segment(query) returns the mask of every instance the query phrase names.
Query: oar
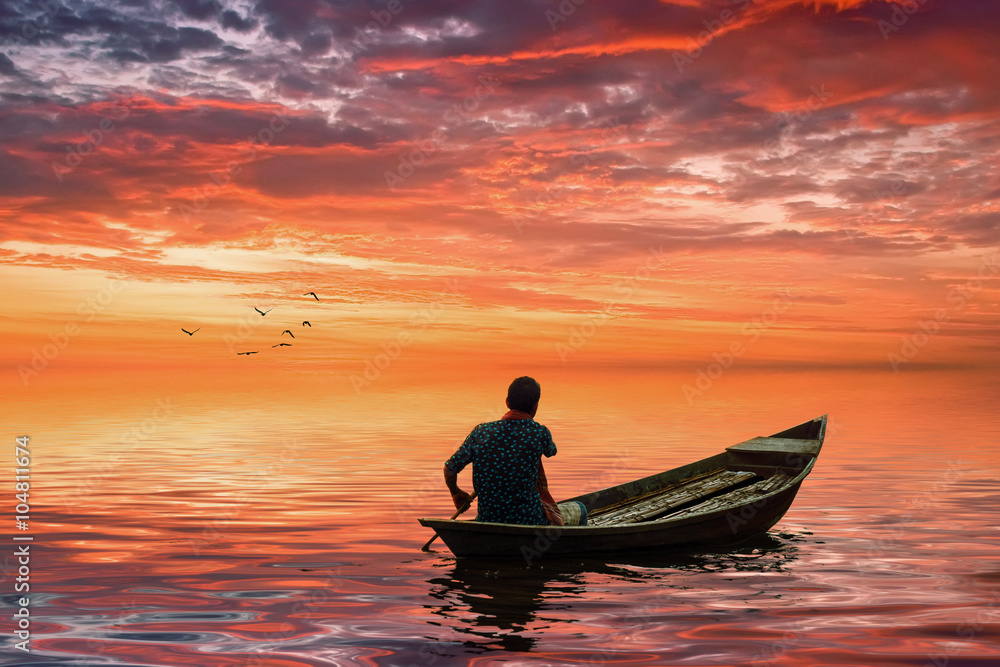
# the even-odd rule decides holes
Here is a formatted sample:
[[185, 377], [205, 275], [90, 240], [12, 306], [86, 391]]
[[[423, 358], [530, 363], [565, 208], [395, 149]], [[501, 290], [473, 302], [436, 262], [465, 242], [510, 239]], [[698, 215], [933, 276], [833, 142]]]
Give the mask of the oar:
[[[471, 495], [468, 502], [455, 512], [450, 518], [453, 520], [470, 508], [472, 500], [476, 498], [477, 492], [474, 491]], [[437, 539], [438, 535], [436, 532], [425, 545], [420, 549], [423, 551], [429, 551], [429, 548], [433, 542]]]

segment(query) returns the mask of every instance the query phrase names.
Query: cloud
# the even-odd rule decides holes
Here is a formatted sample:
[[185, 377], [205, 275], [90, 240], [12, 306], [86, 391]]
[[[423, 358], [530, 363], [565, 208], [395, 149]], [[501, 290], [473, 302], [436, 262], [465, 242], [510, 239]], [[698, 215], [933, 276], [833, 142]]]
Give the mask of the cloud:
[[17, 76], [19, 72], [11, 59], [4, 54], [0, 53], [0, 75], [7, 76]]
[[245, 33], [250, 31], [257, 27], [258, 21], [250, 17], [244, 18], [237, 12], [233, 10], [224, 10], [221, 15], [220, 21], [223, 28], [234, 30], [238, 32]]
[[[436, 267], [555, 273], [629, 270], [653, 247], [673, 257], [785, 257], [791, 261], [913, 257], [930, 263], [936, 251], [969, 252], [997, 243], [996, 202], [1000, 176], [995, 165], [1000, 94], [991, 76], [1000, 60], [995, 8], [976, 2], [929, 3], [884, 38], [879, 25], [906, 10], [886, 2], [658, 2], [584, 3], [554, 24], [548, 15], [558, 3], [401, 1], [397, 12], [363, 2], [159, 0], [140, 5], [80, 2], [41, 14], [27, 2], [3, 4], [0, 33], [21, 35], [9, 57], [0, 55], [0, 177], [0, 205], [11, 214], [0, 226], [3, 238], [150, 254], [177, 247], [210, 247], [252, 239], [281, 246], [280, 229], [312, 234], [315, 250]], [[515, 287], [497, 283], [481, 294], [495, 304], [526, 299], [568, 311], [579, 304], [518, 294]], [[815, 304], [835, 306], [839, 295]]]
[[222, 10], [222, 5], [216, 0], [169, 0], [172, 4], [180, 8], [184, 15], [188, 17], [201, 20], [205, 20], [217, 16]]

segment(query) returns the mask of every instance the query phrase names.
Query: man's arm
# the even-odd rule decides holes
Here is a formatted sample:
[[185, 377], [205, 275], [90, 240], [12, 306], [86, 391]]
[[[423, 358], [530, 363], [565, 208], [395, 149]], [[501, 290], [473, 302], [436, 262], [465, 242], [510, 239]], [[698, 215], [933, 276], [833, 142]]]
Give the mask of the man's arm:
[[546, 477], [542, 461], [538, 461], [538, 482], [537, 486], [545, 515], [551, 525], [564, 525], [556, 502], [551, 495], [548, 489]]
[[457, 481], [458, 475], [450, 470], [446, 464], [444, 467], [444, 477], [446, 485], [449, 490], [456, 509], [461, 510], [471, 505], [471, 495], [459, 488]]
[[476, 444], [478, 426], [469, 435], [451, 458], [444, 464], [444, 474], [445, 482], [451, 494], [456, 509], [464, 511], [471, 503], [471, 496], [458, 487], [457, 479], [458, 473], [473, 461], [474, 455], [473, 450]]
[[542, 426], [545, 436], [545, 441], [542, 448], [542, 454], [546, 457], [551, 457], [557, 454], [557, 448], [552, 438], [551, 433], [547, 427]]

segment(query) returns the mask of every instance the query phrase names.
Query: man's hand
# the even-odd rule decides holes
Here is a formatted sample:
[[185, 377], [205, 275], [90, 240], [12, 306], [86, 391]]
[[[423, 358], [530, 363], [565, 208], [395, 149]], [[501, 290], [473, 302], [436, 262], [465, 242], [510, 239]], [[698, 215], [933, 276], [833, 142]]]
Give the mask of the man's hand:
[[451, 471], [445, 466], [443, 471], [445, 481], [451, 495], [454, 504], [457, 510], [464, 511], [471, 505], [472, 497], [470, 494], [460, 489], [457, 484], [457, 474]]
[[460, 489], [456, 489], [451, 492], [452, 500], [457, 510], [463, 510], [467, 508], [471, 505], [472, 498], [470, 494]]

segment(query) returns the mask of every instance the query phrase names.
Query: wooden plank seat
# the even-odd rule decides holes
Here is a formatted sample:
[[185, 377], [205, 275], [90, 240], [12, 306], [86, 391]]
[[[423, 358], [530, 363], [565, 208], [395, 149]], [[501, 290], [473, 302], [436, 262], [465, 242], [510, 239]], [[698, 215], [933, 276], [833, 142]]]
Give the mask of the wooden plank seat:
[[679, 488], [701, 479], [718, 474], [724, 471], [725, 467], [720, 467], [685, 478], [677, 482], [649, 491], [629, 496], [617, 502], [613, 503], [590, 510], [589, 515], [592, 518], [603, 514], [630, 506], [653, 496], [657, 496]]
[[691, 480], [687, 480], [636, 499], [632, 502], [611, 508], [605, 508], [591, 515], [587, 525], [599, 526], [628, 524], [651, 520], [683, 506], [743, 483], [755, 477], [755, 473], [744, 471], [731, 471], [723, 469]]
[[679, 519], [698, 513], [714, 511], [729, 506], [741, 506], [780, 487], [790, 480], [790, 476], [783, 473], [777, 473], [772, 476], [732, 491], [714, 497], [696, 505], [674, 512], [662, 518]]

